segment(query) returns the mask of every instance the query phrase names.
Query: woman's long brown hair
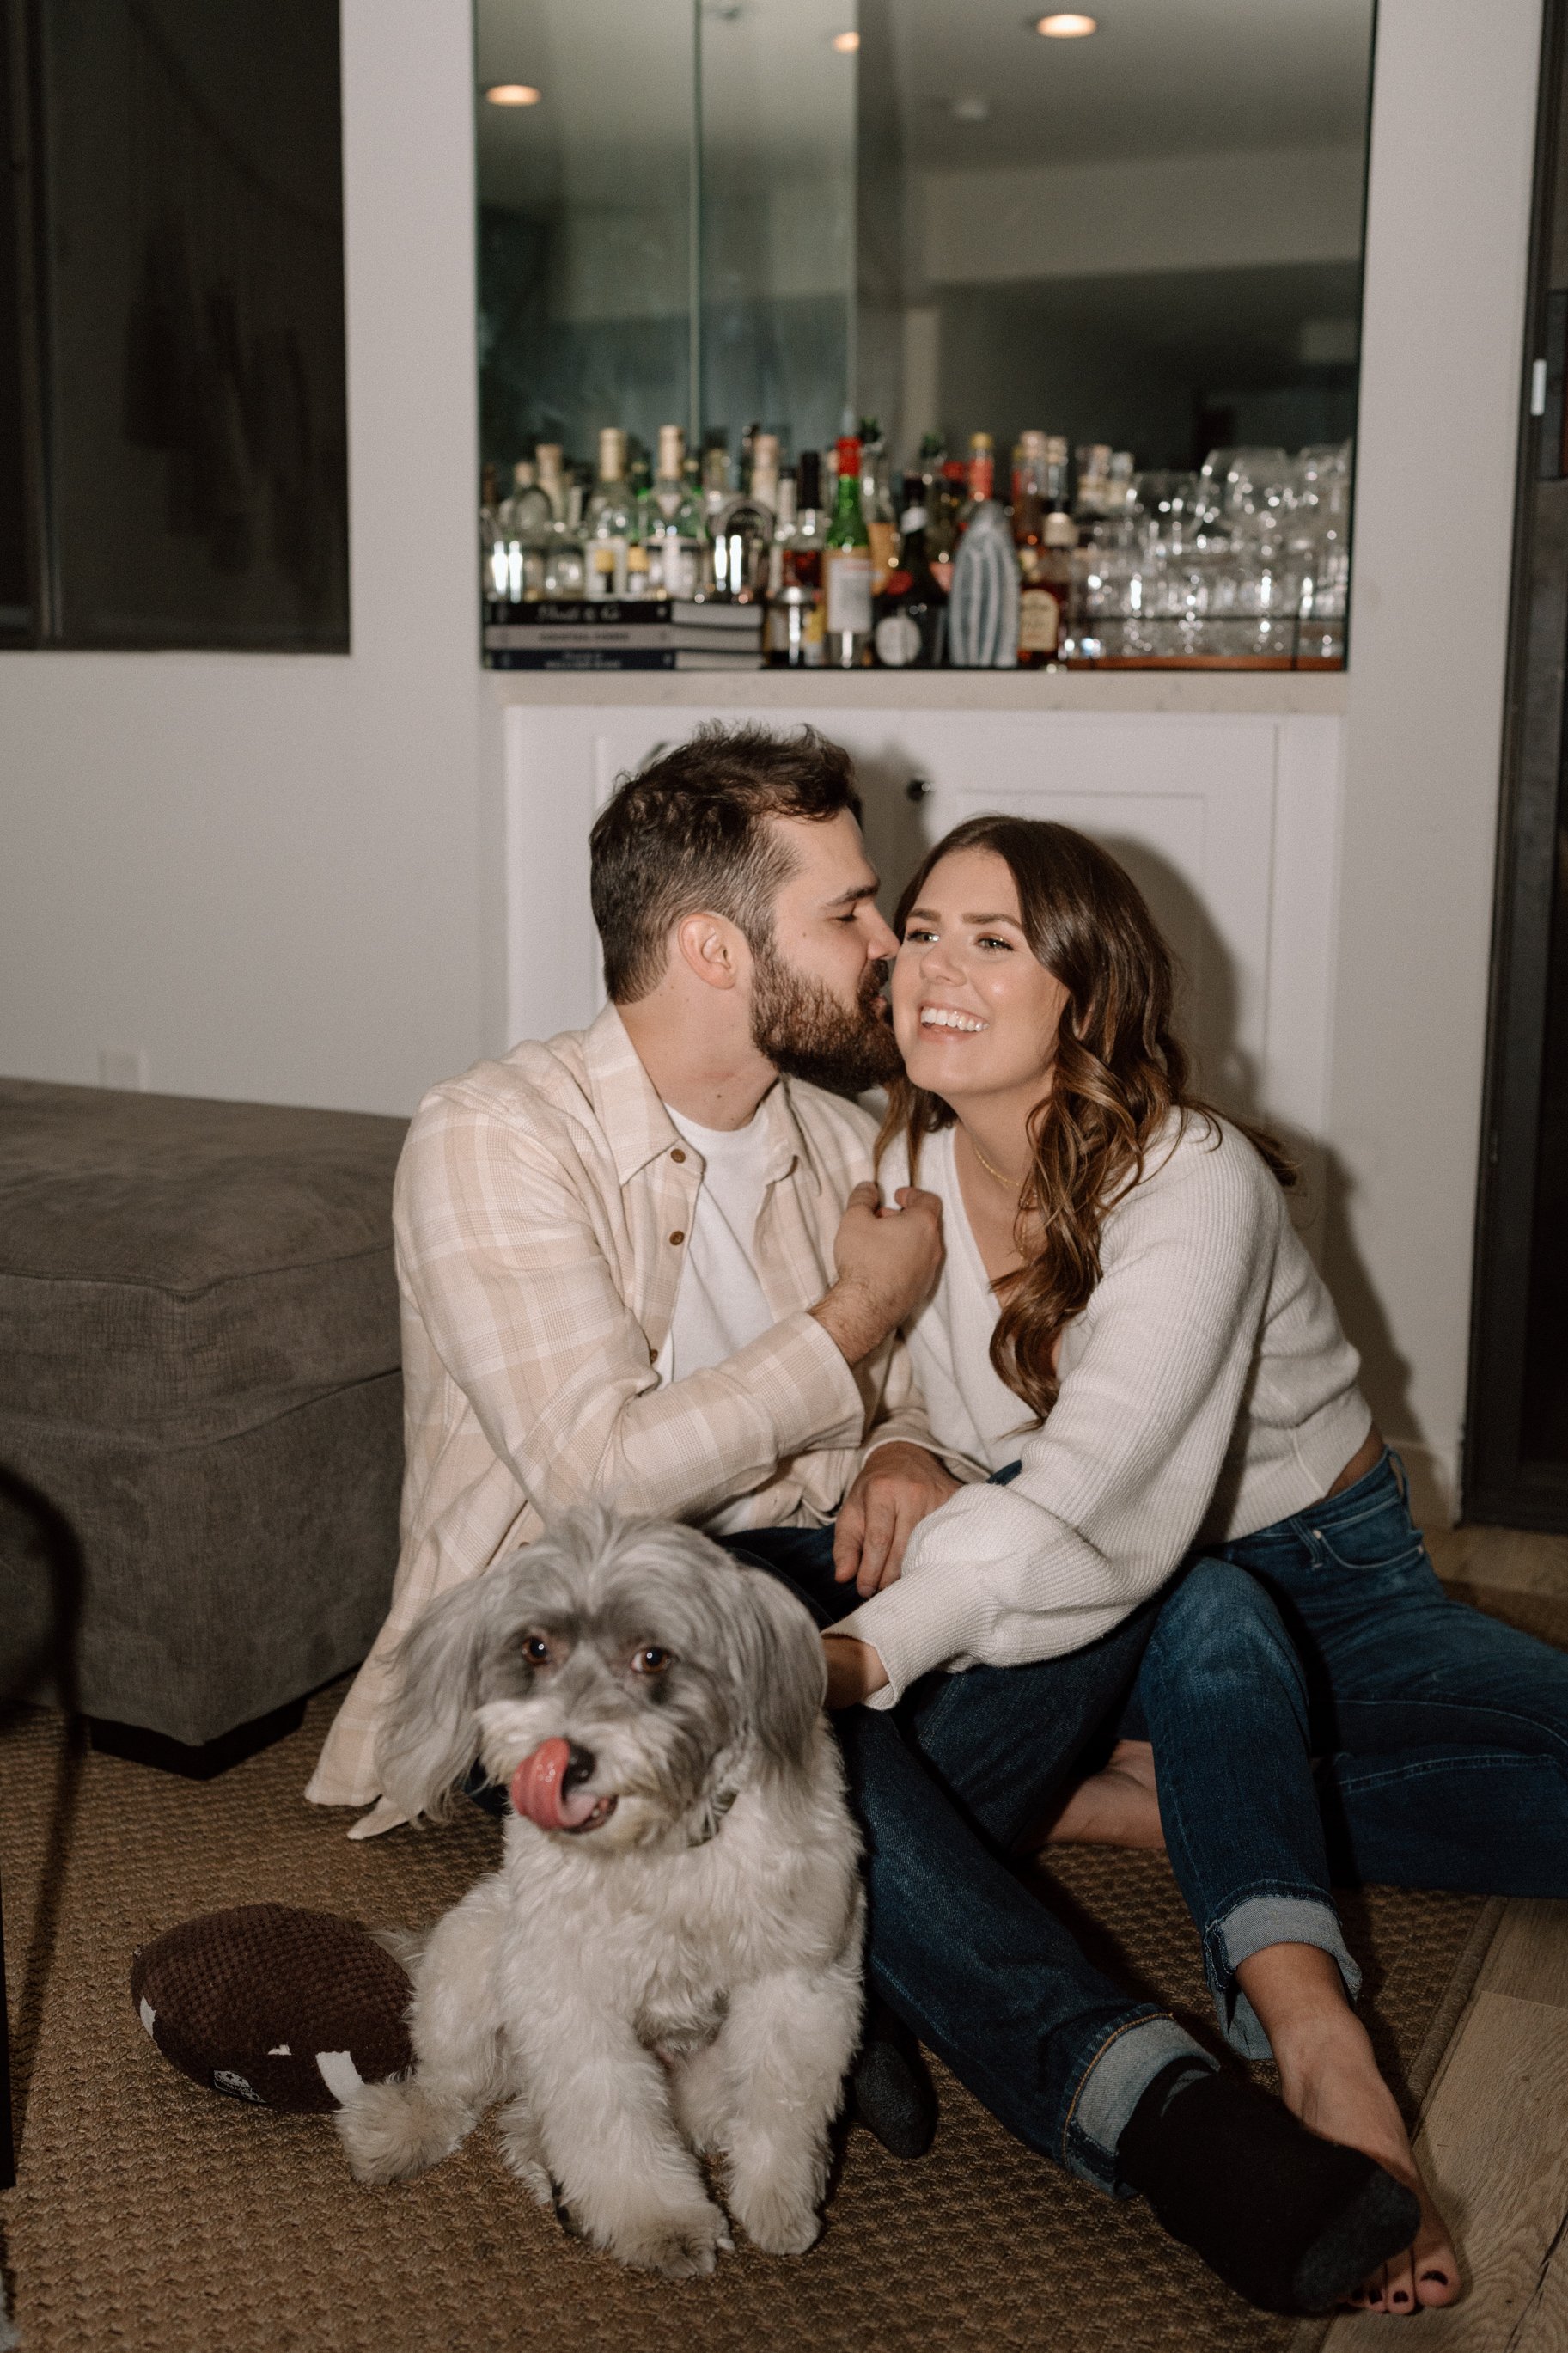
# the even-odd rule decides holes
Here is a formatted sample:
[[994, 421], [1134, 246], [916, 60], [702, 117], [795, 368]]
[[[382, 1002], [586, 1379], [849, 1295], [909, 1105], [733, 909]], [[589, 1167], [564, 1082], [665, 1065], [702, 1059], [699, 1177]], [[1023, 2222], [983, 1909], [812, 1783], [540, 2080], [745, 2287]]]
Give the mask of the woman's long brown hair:
[[[1057, 822], [984, 815], [959, 825], [931, 849], [904, 891], [894, 921], [900, 936], [937, 861], [958, 851], [983, 849], [1002, 858], [1015, 879], [1024, 932], [1035, 955], [1068, 993], [1055, 1046], [1050, 1088], [1027, 1122], [1033, 1161], [1020, 1198], [1016, 1239], [1025, 1265], [995, 1284], [1002, 1309], [989, 1351], [998, 1377], [1043, 1420], [1057, 1398], [1054, 1346], [1064, 1325], [1083, 1309], [1100, 1277], [1100, 1238], [1106, 1212], [1143, 1176], [1146, 1155], [1173, 1112], [1213, 1124], [1216, 1113], [1189, 1084], [1187, 1055], [1173, 1029], [1173, 960], [1140, 891], [1116, 860], [1089, 839]], [[948, 1103], [900, 1077], [891, 1082], [877, 1156], [902, 1134], [913, 1180], [924, 1135], [954, 1122]], [[1297, 1171], [1268, 1131], [1233, 1118], [1284, 1187], [1294, 1186]]]

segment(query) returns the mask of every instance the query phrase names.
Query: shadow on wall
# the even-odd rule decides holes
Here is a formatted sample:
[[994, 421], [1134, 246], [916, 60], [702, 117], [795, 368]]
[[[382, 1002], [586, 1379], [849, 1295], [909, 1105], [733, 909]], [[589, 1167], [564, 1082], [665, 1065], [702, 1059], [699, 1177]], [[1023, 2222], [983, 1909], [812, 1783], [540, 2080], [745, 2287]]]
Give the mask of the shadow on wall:
[[[1301, 1171], [1291, 1216], [1316, 1263], [1330, 1277], [1342, 1325], [1362, 1357], [1361, 1383], [1382, 1429], [1419, 1438], [1410, 1398], [1410, 1366], [1394, 1344], [1389, 1323], [1353, 1238], [1349, 1211], [1353, 1183], [1341, 1160], [1321, 1138], [1279, 1120], [1261, 1096], [1258, 1062], [1241, 1038], [1241, 996], [1236, 960], [1191, 882], [1162, 852], [1145, 841], [1109, 833], [1095, 838], [1121, 862], [1143, 893], [1177, 960], [1177, 1031], [1192, 1052], [1195, 1084], [1226, 1113], [1275, 1131]], [[909, 755], [890, 746], [885, 757], [858, 759], [867, 805], [868, 845], [885, 880], [880, 902], [889, 919], [905, 881], [931, 848], [933, 836], [925, 805], [908, 794]], [[1434, 1492], [1422, 1493], [1418, 1480], [1416, 1501], [1428, 1516], [1445, 1514], [1448, 1499]]]

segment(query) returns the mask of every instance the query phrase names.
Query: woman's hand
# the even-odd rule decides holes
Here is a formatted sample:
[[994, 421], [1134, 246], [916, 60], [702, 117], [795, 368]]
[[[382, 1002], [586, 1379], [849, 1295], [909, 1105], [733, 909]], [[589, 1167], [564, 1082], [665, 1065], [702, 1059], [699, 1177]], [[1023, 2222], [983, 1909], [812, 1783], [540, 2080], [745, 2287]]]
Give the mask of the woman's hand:
[[908, 1541], [920, 1521], [944, 1504], [959, 1486], [939, 1460], [926, 1449], [908, 1441], [892, 1441], [876, 1449], [868, 1458], [843, 1502], [836, 1525], [833, 1547], [836, 1580], [844, 1584], [853, 1578], [863, 1599], [898, 1578]]
[[829, 1630], [821, 1636], [827, 1664], [826, 1706], [833, 1711], [861, 1702], [886, 1685], [889, 1679], [879, 1652], [870, 1645], [853, 1637], [836, 1634]]

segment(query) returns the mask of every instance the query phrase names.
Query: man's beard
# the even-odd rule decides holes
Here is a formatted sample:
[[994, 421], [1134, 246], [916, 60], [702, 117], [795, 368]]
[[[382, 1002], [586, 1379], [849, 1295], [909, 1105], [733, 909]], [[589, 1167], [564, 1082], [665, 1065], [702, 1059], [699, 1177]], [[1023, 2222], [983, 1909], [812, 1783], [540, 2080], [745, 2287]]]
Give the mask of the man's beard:
[[843, 1095], [855, 1095], [898, 1077], [903, 1066], [891, 1027], [877, 1002], [885, 983], [882, 966], [868, 965], [853, 1006], [845, 1006], [821, 981], [800, 973], [785, 963], [771, 940], [754, 952], [752, 1020], [752, 1043], [782, 1075], [800, 1079]]

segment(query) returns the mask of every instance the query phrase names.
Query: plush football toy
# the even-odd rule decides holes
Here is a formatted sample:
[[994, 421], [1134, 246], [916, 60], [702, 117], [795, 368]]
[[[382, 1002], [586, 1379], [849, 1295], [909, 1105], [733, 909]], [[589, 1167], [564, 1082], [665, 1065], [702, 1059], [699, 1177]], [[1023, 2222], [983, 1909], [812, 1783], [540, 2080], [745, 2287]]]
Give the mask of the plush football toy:
[[142, 2023], [163, 2055], [198, 2084], [243, 2101], [290, 2113], [330, 2113], [359, 2084], [384, 2080], [414, 2064], [405, 2016], [412, 1989], [406, 1974], [390, 1951], [358, 1923], [314, 1911], [266, 1903], [211, 1913], [170, 1930], [134, 1954], [131, 1973], [131, 1994]]

